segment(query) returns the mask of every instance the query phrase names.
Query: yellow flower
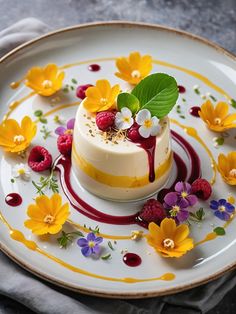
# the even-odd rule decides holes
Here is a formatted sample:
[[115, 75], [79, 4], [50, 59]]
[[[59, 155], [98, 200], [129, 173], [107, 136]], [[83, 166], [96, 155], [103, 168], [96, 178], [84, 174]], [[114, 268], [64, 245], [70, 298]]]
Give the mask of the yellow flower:
[[229, 155], [220, 154], [218, 157], [218, 169], [223, 179], [227, 184], [232, 185], [236, 185], [236, 151], [234, 151], [229, 153], [227, 154]]
[[54, 234], [58, 233], [62, 228], [62, 226], [66, 221], [69, 215], [69, 207], [68, 203], [62, 204], [62, 197], [58, 194], [53, 194], [51, 198], [50, 198], [45, 195], [39, 196], [35, 199], [36, 204], [32, 204], [28, 206], [27, 213], [30, 219], [25, 221], [24, 226], [31, 229], [34, 234], [39, 235], [48, 234], [46, 233]]
[[169, 218], [165, 218], [161, 223], [160, 227], [154, 223], [150, 223], [148, 228], [150, 233], [146, 235], [147, 241], [150, 246], [154, 247], [155, 250], [164, 257], [180, 257], [190, 250], [194, 247], [192, 238], [188, 238], [189, 233], [189, 229], [187, 225], [183, 224], [177, 226], [174, 219]]
[[4, 121], [0, 124], [0, 145], [4, 150], [8, 152], [12, 152], [16, 153], [24, 151], [30, 144], [36, 133], [37, 129], [37, 128], [36, 124], [32, 121], [30, 117], [26, 116], [22, 119], [20, 126], [17, 121], [13, 119], [8, 119]]
[[104, 111], [114, 107], [115, 102], [118, 95], [120, 91], [120, 86], [117, 84], [112, 87], [111, 86], [108, 80], [104, 79], [96, 81], [96, 86], [89, 87], [86, 91], [86, 97], [83, 103], [85, 108], [86, 109], [91, 112], [95, 112]]
[[141, 56], [139, 52], [131, 52], [128, 58], [122, 57], [117, 59], [116, 61], [116, 65], [119, 71], [115, 73], [116, 76], [134, 85], [138, 84], [139, 82], [149, 74], [152, 68], [152, 56], [148, 55]]
[[32, 89], [37, 93], [40, 95], [45, 96], [50, 96], [57, 92], [57, 91], [61, 89], [64, 77], [64, 72], [59, 71], [57, 65], [53, 64], [48, 64], [47, 66], [43, 68], [39, 67], [34, 67], [27, 72], [25, 85]]
[[201, 107], [199, 114], [202, 120], [207, 124], [208, 128], [216, 132], [222, 132], [229, 129], [234, 128], [236, 128], [236, 113], [234, 114], [230, 114], [228, 113], [229, 109], [229, 105], [227, 103], [223, 102], [218, 102], [215, 109], [210, 100], [207, 100]]

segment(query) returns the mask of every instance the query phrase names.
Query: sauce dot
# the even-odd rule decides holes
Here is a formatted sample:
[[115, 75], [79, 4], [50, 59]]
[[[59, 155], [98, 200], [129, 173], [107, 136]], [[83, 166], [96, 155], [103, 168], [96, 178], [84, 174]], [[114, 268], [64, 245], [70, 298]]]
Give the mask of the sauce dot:
[[7, 203], [9, 206], [13, 206], [14, 207], [19, 206], [22, 202], [22, 197], [17, 193], [12, 193], [8, 194], [5, 198], [6, 205]]
[[101, 69], [100, 65], [96, 64], [92, 64], [88, 66], [88, 70], [94, 72], [96, 72], [100, 70]]
[[198, 106], [194, 106], [190, 108], [189, 112], [192, 116], [197, 117], [199, 117], [199, 111], [201, 111], [201, 108]]
[[123, 262], [128, 266], [132, 267], [136, 267], [140, 265], [142, 261], [141, 257], [138, 255], [134, 253], [126, 253], [123, 257]]
[[186, 92], [186, 88], [184, 86], [180, 85], [178, 85], [179, 94], [180, 93], [185, 93]]

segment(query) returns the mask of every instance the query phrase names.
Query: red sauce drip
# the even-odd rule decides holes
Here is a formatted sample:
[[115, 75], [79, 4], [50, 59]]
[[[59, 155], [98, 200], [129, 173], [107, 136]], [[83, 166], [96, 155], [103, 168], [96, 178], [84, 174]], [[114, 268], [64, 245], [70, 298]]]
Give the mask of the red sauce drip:
[[88, 70], [94, 72], [96, 72], [100, 70], [101, 69], [100, 65], [96, 64], [92, 64], [88, 66]]
[[123, 257], [123, 262], [128, 266], [132, 267], [136, 267], [140, 265], [142, 261], [141, 257], [138, 255], [134, 253], [126, 253]]
[[[54, 165], [56, 170], [60, 171], [60, 179], [62, 188], [72, 207], [74, 207], [77, 211], [91, 219], [100, 222], [111, 224], [119, 225], [138, 224], [147, 227], [147, 225], [138, 218], [138, 213], [133, 215], [125, 216], [117, 216], [106, 214], [100, 211], [88, 204], [81, 198], [78, 195], [72, 186], [70, 181], [71, 161], [69, 157], [59, 156], [56, 160]], [[178, 142], [179, 145], [181, 145], [188, 155], [190, 160], [191, 170], [188, 181], [191, 182], [200, 177], [201, 173], [200, 168], [200, 161], [197, 154], [194, 150], [190, 144], [174, 131], [170, 131], [174, 140]], [[181, 181], [186, 181], [187, 177], [187, 168], [183, 160], [174, 152], [174, 158], [177, 168], [177, 177], [173, 185], [168, 189], [164, 189], [158, 194], [165, 192], [165, 194], [173, 190], [176, 182]], [[147, 142], [144, 149], [151, 150], [153, 146], [153, 142]]]
[[17, 193], [12, 193], [8, 194], [5, 198], [5, 202], [10, 206], [15, 207], [21, 205], [22, 201], [22, 197]]
[[152, 136], [148, 137], [150, 138], [140, 140], [139, 142], [136, 142], [136, 145], [140, 147], [146, 151], [148, 157], [149, 173], [149, 180], [150, 182], [154, 182], [155, 180], [155, 155], [156, 141], [156, 137]]
[[201, 107], [197, 106], [194, 106], [190, 108], [189, 112], [192, 116], [197, 117], [199, 117], [199, 111], [201, 111]]
[[178, 85], [179, 94], [180, 93], [185, 93], [186, 92], [186, 88], [184, 86], [180, 85]]

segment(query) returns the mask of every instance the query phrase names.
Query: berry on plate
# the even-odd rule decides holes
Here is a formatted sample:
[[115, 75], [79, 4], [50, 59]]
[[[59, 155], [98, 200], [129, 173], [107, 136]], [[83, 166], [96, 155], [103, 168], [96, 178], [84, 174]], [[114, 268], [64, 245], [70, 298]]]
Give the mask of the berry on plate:
[[144, 205], [142, 209], [139, 214], [139, 217], [143, 220], [148, 223], [153, 222], [160, 224], [162, 220], [166, 217], [166, 213], [165, 210], [160, 202], [154, 199], [149, 199]]
[[207, 180], [200, 178], [198, 179], [197, 179], [192, 183], [191, 190], [192, 194], [194, 194], [199, 198], [203, 200], [205, 200], [209, 199], [212, 193], [212, 188], [210, 184]]
[[47, 149], [41, 146], [34, 146], [30, 152], [28, 159], [28, 164], [31, 169], [36, 172], [39, 172], [47, 170], [51, 168], [52, 162], [52, 157], [50, 153], [49, 153]]
[[73, 136], [70, 134], [63, 134], [59, 136], [57, 140], [57, 146], [60, 153], [64, 155], [69, 156], [71, 153], [72, 148], [72, 144]]

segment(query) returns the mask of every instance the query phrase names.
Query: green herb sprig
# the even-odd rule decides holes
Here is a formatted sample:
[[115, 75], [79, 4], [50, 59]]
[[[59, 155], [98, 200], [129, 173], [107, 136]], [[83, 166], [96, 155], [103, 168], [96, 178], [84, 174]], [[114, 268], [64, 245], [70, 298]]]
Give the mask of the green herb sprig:
[[79, 231], [70, 232], [66, 233], [67, 232], [62, 231], [61, 235], [58, 239], [57, 237], [58, 244], [63, 248], [66, 249], [69, 244], [73, 242], [75, 238], [80, 237], [84, 237], [83, 233]]
[[49, 137], [51, 136], [52, 131], [48, 130], [45, 126], [44, 124], [40, 131], [43, 135], [43, 139], [45, 140]]
[[37, 183], [34, 182], [36, 181], [32, 181], [32, 183], [36, 189], [37, 190], [36, 193], [40, 195], [44, 195], [45, 193], [43, 192], [47, 189], [51, 190], [54, 193], [58, 193], [59, 191], [58, 182], [57, 184], [57, 179], [54, 175], [54, 172], [53, 169], [48, 177], [45, 177], [41, 176], [39, 182]]
[[196, 212], [192, 213], [191, 211], [190, 214], [190, 219], [194, 220], [195, 221], [200, 222], [204, 219], [205, 215], [205, 212], [203, 208], [199, 208]]

